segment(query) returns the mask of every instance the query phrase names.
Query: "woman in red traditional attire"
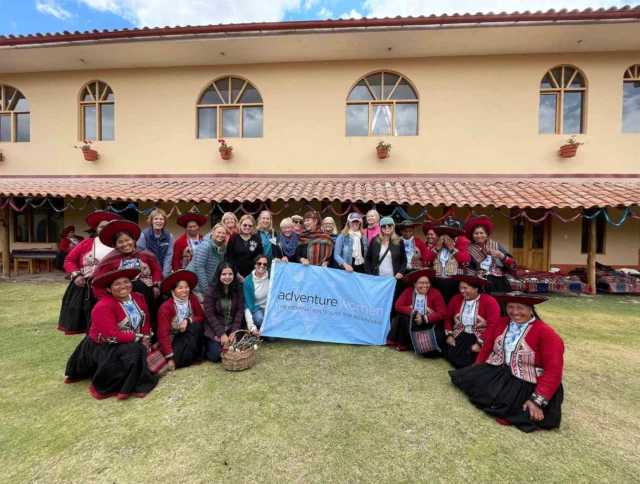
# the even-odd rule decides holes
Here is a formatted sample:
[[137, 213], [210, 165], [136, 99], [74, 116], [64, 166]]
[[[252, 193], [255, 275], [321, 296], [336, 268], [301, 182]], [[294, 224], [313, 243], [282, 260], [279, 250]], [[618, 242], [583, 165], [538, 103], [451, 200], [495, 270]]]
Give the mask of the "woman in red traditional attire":
[[446, 304], [459, 292], [459, 282], [451, 278], [451, 276], [464, 273], [464, 267], [472, 260], [466, 248], [470, 242], [465, 236], [462, 221], [450, 216], [444, 219], [442, 225], [431, 228], [438, 238], [431, 250], [434, 252], [435, 256], [433, 263], [433, 267], [436, 272], [436, 276], [432, 282], [433, 286], [442, 294]]
[[59, 270], [63, 270], [66, 257], [74, 247], [84, 240], [84, 237], [75, 235], [75, 226], [71, 225], [72, 226], [65, 227], [60, 234], [59, 249], [56, 256], [54, 267]]
[[[64, 260], [64, 269], [70, 279], [70, 283], [63, 297], [61, 307], [57, 329], [63, 332], [67, 335], [82, 334], [86, 333], [90, 320], [91, 312], [97, 301], [92, 295], [87, 285], [87, 281], [92, 275], [99, 262], [113, 249], [101, 243], [99, 238], [91, 238], [82, 241], [73, 248]], [[120, 219], [119, 215], [105, 211], [97, 211], [85, 217], [88, 226], [99, 234], [110, 221]]]
[[[159, 285], [162, 278], [162, 270], [154, 254], [145, 249], [136, 248], [136, 241], [140, 237], [141, 229], [137, 224], [126, 220], [116, 220], [107, 224], [102, 230], [99, 237], [102, 244], [115, 248], [101, 260], [96, 269], [93, 277], [97, 277], [101, 274], [123, 268], [136, 268], [140, 270], [140, 276], [133, 281], [133, 290], [142, 294], [145, 298], [151, 319], [151, 325], [155, 326], [160, 293]], [[106, 294], [105, 290], [92, 284], [95, 297], [99, 300]]]
[[425, 237], [425, 242], [428, 249], [433, 249], [438, 241], [438, 237], [432, 229], [437, 225], [433, 222], [426, 222], [422, 224], [422, 230]]
[[168, 363], [169, 371], [199, 363], [204, 359], [206, 348], [204, 337], [204, 328], [205, 314], [196, 296], [189, 292], [196, 286], [198, 280], [196, 274], [188, 270], [178, 270], [165, 277], [160, 286], [162, 294], [172, 296], [163, 303], [158, 312], [157, 338], [161, 351]]
[[518, 291], [504, 294], [492, 294], [496, 300], [506, 303], [508, 316], [500, 319], [483, 334], [484, 343], [474, 365], [449, 372], [452, 382], [465, 392], [475, 406], [492, 416], [502, 425], [513, 425], [526, 433], [541, 429], [558, 429], [561, 422], [561, 407], [563, 400], [563, 389], [562, 384], [564, 345], [563, 341], [554, 330], [540, 319], [535, 311], [534, 306], [548, 300], [548, 297], [529, 295]]
[[[489, 238], [494, 229], [493, 222], [489, 217], [482, 215], [474, 218], [465, 223], [464, 228], [466, 235], [471, 241], [467, 248], [472, 260], [469, 266], [480, 276], [486, 277], [489, 282], [486, 292], [490, 294], [508, 292], [512, 290], [505, 274], [506, 269], [516, 268], [516, 261], [500, 244]], [[502, 306], [502, 316], [507, 314]]]
[[78, 346], [68, 361], [65, 372], [65, 383], [73, 383], [89, 378], [93, 379], [89, 389], [95, 399], [103, 399], [115, 396], [121, 399], [127, 399], [132, 393], [141, 399], [157, 385], [158, 379], [150, 373], [147, 361], [147, 351], [150, 345], [150, 331], [149, 316], [144, 298], [139, 294], [132, 291], [132, 280], [141, 274], [138, 269], [119, 269], [114, 271], [104, 273], [93, 280], [93, 285], [106, 291], [107, 295], [100, 300], [92, 311], [92, 325], [88, 334]]
[[198, 246], [202, 243], [203, 236], [199, 234], [199, 230], [206, 222], [206, 217], [196, 212], [188, 212], [178, 217], [177, 222], [178, 225], [185, 228], [185, 233], [174, 242], [172, 267], [173, 271], [186, 268], [193, 258]]
[[428, 250], [426, 245], [421, 239], [414, 236], [414, 228], [420, 224], [405, 220], [395, 226], [400, 229], [400, 231], [406, 254], [407, 261], [406, 266], [407, 271], [419, 269], [431, 266], [435, 258], [435, 253]]
[[446, 307], [441, 294], [435, 288], [431, 287], [430, 278], [435, 277], [435, 271], [428, 269], [423, 269], [408, 273], [402, 281], [408, 286], [402, 293], [395, 303], [395, 308], [397, 315], [392, 322], [387, 339], [387, 344], [396, 346], [396, 350], [401, 351], [414, 349], [415, 353], [425, 356], [436, 356], [440, 353], [445, 339], [444, 335], [443, 322], [446, 316]]
[[460, 293], [454, 296], [449, 303], [447, 314], [444, 324], [445, 333], [447, 337], [446, 342], [443, 348], [443, 353], [447, 360], [456, 368], [466, 367], [474, 363], [483, 344], [483, 335], [500, 317], [500, 307], [497, 301], [489, 295], [480, 292], [481, 288], [488, 285], [488, 280], [471, 275], [451, 276], [460, 283]]

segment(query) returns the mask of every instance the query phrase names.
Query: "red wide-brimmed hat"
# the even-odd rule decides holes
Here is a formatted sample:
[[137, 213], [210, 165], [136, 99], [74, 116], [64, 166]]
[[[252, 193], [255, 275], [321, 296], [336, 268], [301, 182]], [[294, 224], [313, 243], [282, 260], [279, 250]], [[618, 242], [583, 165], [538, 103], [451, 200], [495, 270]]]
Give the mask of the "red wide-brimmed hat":
[[160, 286], [161, 293], [166, 295], [169, 294], [174, 284], [181, 281], [186, 281], [189, 286], [191, 290], [197, 285], [198, 279], [197, 275], [193, 272], [184, 268], [179, 270], [175, 271], [165, 277], [162, 281]]
[[546, 296], [541, 296], [529, 294], [518, 291], [506, 293], [495, 293], [491, 294], [497, 301], [501, 302], [510, 303], [510, 302], [523, 304], [528, 305], [536, 305], [544, 302], [550, 299]]
[[437, 225], [433, 222], [429, 221], [422, 224], [422, 233], [426, 235], [429, 230], [434, 228]]
[[472, 238], [473, 232], [477, 226], [482, 225], [486, 227], [488, 232], [487, 236], [490, 236], [494, 230], [493, 222], [490, 217], [485, 215], [481, 215], [473, 218], [464, 224], [464, 230], [467, 237], [471, 240], [473, 240]]
[[486, 286], [491, 283], [486, 279], [472, 274], [465, 274], [463, 275], [451, 275], [451, 279], [461, 282], [472, 284], [478, 286]]
[[442, 224], [438, 226], [432, 227], [432, 229], [438, 236], [443, 235], [450, 235], [454, 237], [457, 237], [465, 234], [462, 221], [452, 216], [449, 216], [444, 219]]
[[75, 233], [75, 226], [71, 225], [66, 227], [61, 231], [60, 237], [61, 236], [63, 238], [67, 236], [69, 232], [74, 231]]
[[115, 234], [123, 231], [131, 233], [135, 242], [140, 238], [141, 230], [139, 226], [133, 222], [126, 220], [113, 220], [106, 225], [102, 230], [99, 236], [100, 241], [105, 245], [109, 247], [115, 247], [111, 240]]
[[419, 269], [421, 270], [416, 270], [404, 276], [403, 282], [407, 285], [411, 285], [415, 283], [418, 279], [425, 276], [429, 278], [435, 277], [437, 271], [430, 269]]
[[404, 220], [401, 222], [396, 224], [395, 227], [401, 230], [405, 228], [414, 228], [420, 225], [419, 223], [415, 223], [409, 220]]
[[125, 277], [132, 280], [139, 276], [141, 271], [137, 268], [127, 268], [123, 269], [119, 269], [101, 274], [94, 279], [92, 279], [92, 287], [100, 289], [106, 288], [109, 284], [117, 279]]
[[121, 216], [112, 212], [106, 211], [97, 211], [88, 215], [85, 220], [88, 226], [93, 229], [96, 230], [101, 221], [105, 221], [120, 220]]
[[177, 222], [179, 226], [185, 227], [189, 222], [194, 221], [200, 226], [205, 225], [206, 221], [206, 217], [200, 213], [194, 212], [187, 212], [178, 217]]

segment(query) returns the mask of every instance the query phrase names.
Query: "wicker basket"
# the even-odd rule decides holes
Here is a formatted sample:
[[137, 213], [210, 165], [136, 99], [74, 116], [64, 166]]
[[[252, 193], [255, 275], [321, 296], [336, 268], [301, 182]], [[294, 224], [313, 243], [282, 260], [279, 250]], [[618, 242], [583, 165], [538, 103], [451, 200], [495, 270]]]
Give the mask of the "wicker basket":
[[[253, 367], [255, 360], [255, 351], [253, 347], [241, 352], [235, 352], [228, 351], [221, 354], [223, 369], [230, 371], [240, 371]], [[229, 335], [229, 341], [234, 341], [237, 333], [250, 333], [246, 330], [239, 330]], [[227, 348], [229, 343], [224, 347]]]

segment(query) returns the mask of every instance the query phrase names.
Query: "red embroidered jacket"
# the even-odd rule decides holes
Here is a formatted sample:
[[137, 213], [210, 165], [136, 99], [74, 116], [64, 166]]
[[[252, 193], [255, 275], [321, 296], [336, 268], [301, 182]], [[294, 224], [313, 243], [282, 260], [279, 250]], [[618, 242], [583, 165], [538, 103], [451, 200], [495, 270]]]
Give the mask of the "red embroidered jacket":
[[434, 254], [433, 261], [433, 267], [439, 277], [456, 275], [460, 266], [469, 264], [471, 261], [471, 256], [467, 249], [470, 243], [469, 239], [463, 236], [455, 237], [454, 244], [454, 249], [449, 256], [449, 258], [444, 267], [439, 258], [439, 251], [436, 245], [430, 246], [431, 250]]
[[[431, 267], [435, 259], [436, 255], [432, 250], [429, 250], [423, 240], [419, 239], [418, 237], [414, 237], [415, 250], [421, 254], [422, 268]], [[411, 268], [411, 262], [409, 259], [406, 264]]]
[[[473, 332], [481, 344], [483, 341], [482, 334], [484, 333], [497, 322], [500, 317], [500, 307], [497, 301], [491, 296], [487, 294], [480, 294], [479, 299], [475, 307], [475, 322], [473, 326]], [[458, 293], [450, 300], [447, 310], [447, 317], [444, 323], [444, 330], [453, 331], [454, 339], [465, 329], [460, 319], [464, 301], [462, 294]], [[478, 315], [486, 321], [486, 327], [482, 326], [478, 327]]]
[[[60, 239], [59, 246], [59, 250], [66, 253], [70, 253], [72, 241], [67, 237], [65, 237]], [[80, 245], [80, 244], [84, 239], [84, 237], [80, 236], [75, 236], [75, 238], [79, 241], [77, 245], [75, 246]]]
[[[69, 275], [73, 272], [78, 271], [82, 271], [85, 277], [90, 277], [91, 273], [87, 273], [87, 268], [84, 263], [85, 256], [93, 251], [94, 239], [90, 238], [82, 241], [71, 250], [64, 261], [64, 266], [65, 272]], [[97, 261], [93, 266], [97, 265]]]
[[[136, 248], [132, 253], [125, 255], [115, 249], [105, 256], [94, 270], [93, 277], [97, 278], [99, 275], [125, 267], [130, 263], [137, 264], [133, 261], [137, 259], [141, 272], [137, 279], [143, 282], [150, 287], [162, 280], [163, 275], [162, 270], [154, 254], [147, 250], [141, 250]], [[107, 293], [106, 289], [100, 288], [92, 287], [93, 294], [97, 299], [101, 299]]]
[[[434, 324], [444, 320], [446, 317], [446, 306], [443, 298], [440, 292], [436, 289], [432, 287], [426, 292], [427, 308], [431, 311], [427, 316], [427, 320], [429, 324]], [[414, 287], [407, 287], [395, 303], [395, 310], [410, 317], [413, 311], [412, 305], [413, 299]]]
[[[172, 263], [172, 270], [174, 271], [182, 269], [186, 267], [193, 257], [188, 241], [186, 233], [176, 239], [174, 243], [174, 247]], [[202, 242], [204, 236], [198, 235], [199, 240]]]
[[[168, 359], [173, 357], [172, 341], [174, 336], [178, 333], [178, 325], [182, 322], [177, 320], [177, 314], [173, 298], [171, 297], [161, 305], [158, 312], [157, 337], [163, 355]], [[196, 296], [191, 293], [189, 296], [191, 324], [200, 324], [204, 322], [205, 318], [204, 312]]]
[[91, 314], [92, 322], [89, 335], [95, 342], [100, 344], [109, 343], [130, 343], [136, 341], [138, 334], [150, 334], [150, 319], [148, 309], [144, 297], [140, 293], [132, 292], [131, 296], [136, 305], [143, 312], [143, 316], [140, 326], [134, 330], [127, 314], [120, 302], [110, 294], [102, 298], [93, 309]]
[[[518, 378], [537, 385], [531, 399], [540, 406], [546, 406], [557, 390], [562, 381], [564, 345], [563, 341], [555, 331], [540, 319], [536, 318], [525, 331], [513, 352], [510, 367], [512, 374]], [[504, 350], [503, 343], [510, 321], [510, 317], [502, 317], [484, 334], [485, 342], [474, 364], [486, 363], [496, 366], [504, 365]]]

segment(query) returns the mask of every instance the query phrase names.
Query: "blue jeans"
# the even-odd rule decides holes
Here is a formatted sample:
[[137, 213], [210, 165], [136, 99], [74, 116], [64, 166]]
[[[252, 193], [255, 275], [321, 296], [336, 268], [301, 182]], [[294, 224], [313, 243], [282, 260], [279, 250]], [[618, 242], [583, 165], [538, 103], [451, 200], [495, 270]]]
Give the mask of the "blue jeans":
[[[264, 318], [264, 311], [263, 309], [259, 309], [252, 315], [253, 317], [253, 321], [256, 327], [259, 329], [261, 328]], [[262, 336], [263, 339], [269, 342], [273, 342], [276, 341], [276, 337], [272, 337]]]
[[218, 341], [212, 339], [207, 340], [207, 351], [206, 358], [215, 363], [221, 362], [222, 344]]

